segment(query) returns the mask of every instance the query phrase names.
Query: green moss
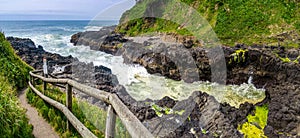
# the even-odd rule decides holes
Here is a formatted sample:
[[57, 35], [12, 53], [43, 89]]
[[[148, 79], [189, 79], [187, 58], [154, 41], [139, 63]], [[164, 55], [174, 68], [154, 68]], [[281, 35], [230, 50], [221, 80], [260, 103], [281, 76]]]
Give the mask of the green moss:
[[289, 59], [291, 58], [285, 57], [281, 57], [276, 53], [275, 52], [276, 57], [280, 59], [282, 62], [287, 63], [293, 62], [294, 63], [298, 64], [300, 59], [300, 56], [299, 56], [294, 60]]
[[299, 63], [300, 61], [300, 54], [293, 62], [295, 63]]
[[123, 45], [124, 44], [120, 43], [117, 45], [118, 50], [119, 49], [123, 47]]
[[209, 132], [208, 131], [204, 129], [201, 128], [201, 133], [205, 135]]
[[[229, 64], [232, 64], [234, 60], [235, 63], [239, 63], [247, 61], [246, 60], [246, 56], [245, 55], [248, 51], [249, 50], [240, 49], [238, 51], [237, 49], [234, 53], [230, 55], [231, 59], [230, 58]], [[242, 58], [242, 62], [241, 60]]]
[[249, 115], [247, 116], [248, 122], [246, 122], [243, 124], [238, 126], [238, 130], [242, 133], [243, 133], [245, 137], [254, 138], [266, 138], [266, 137], [263, 130], [267, 123], [268, 113], [268, 106], [266, 105], [262, 105], [264, 106], [256, 106], [255, 111], [255, 115]]
[[182, 114], [186, 111], [184, 110], [174, 111], [173, 109], [166, 107], [160, 107], [160, 106], [153, 103], [152, 102], [151, 107], [155, 112], [157, 116], [161, 117], [165, 114], [166, 115], [172, 114], [177, 115], [181, 115], [179, 116], [184, 115]]
[[287, 57], [284, 58], [280, 57], [281, 61], [287, 63], [291, 62], [291, 60]]

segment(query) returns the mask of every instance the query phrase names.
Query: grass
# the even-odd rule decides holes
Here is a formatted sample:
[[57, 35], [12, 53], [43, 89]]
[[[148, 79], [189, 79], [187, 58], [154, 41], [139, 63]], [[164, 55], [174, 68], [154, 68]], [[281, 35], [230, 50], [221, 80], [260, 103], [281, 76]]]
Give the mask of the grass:
[[0, 131], [0, 137], [22, 137], [31, 138], [33, 137], [32, 132], [33, 128], [32, 125], [28, 124], [28, 120], [25, 114], [25, 110], [19, 106], [19, 103], [17, 97], [17, 90], [25, 87], [29, 70], [32, 69], [28, 65], [20, 60], [14, 52], [13, 49], [8, 41], [6, 41], [4, 34], [0, 33], [0, 73]]
[[[242, 0], [183, 0], [167, 1], [161, 5], [160, 0], [144, 0], [138, 3], [121, 17], [120, 24], [115, 31], [131, 36], [134, 36], [152, 32], [173, 33], [184, 35], [191, 35], [190, 29], [180, 28], [180, 25], [168, 20], [164, 20], [172, 16], [172, 20], [183, 21], [183, 24], [191, 21], [193, 28], [197, 33], [202, 33], [195, 29], [198, 27], [194, 24], [204, 24], [199, 22], [200, 18], [195, 18], [185, 6], [177, 6], [176, 11], [174, 8], [179, 1], [184, 3], [194, 8], [207, 21], [214, 31], [221, 42], [225, 45], [233, 46], [237, 43], [243, 43], [249, 45], [256, 44], [277, 45], [279, 43], [289, 48], [298, 47], [300, 46], [300, 42], [298, 41], [300, 32], [300, 3], [295, 0], [288, 1], [286, 0], [264, 0], [266, 1], [250, 0], [246, 1]], [[152, 12], [157, 15], [161, 14], [165, 19], [154, 18], [142, 18], [152, 5], [156, 5], [155, 9]]]
[[243, 133], [245, 137], [250, 138], [267, 138], [264, 134], [264, 127], [265, 127], [267, 123], [268, 113], [268, 105], [265, 105], [261, 106], [257, 106], [255, 110], [255, 115], [249, 115], [247, 116], [248, 122], [246, 122], [243, 124], [238, 126], [238, 130], [242, 133]]
[[[105, 128], [106, 122], [106, 111], [105, 111], [94, 105], [92, 105], [85, 101], [77, 99], [73, 97], [72, 110], [73, 114], [92, 132], [98, 137], [104, 137]], [[42, 100], [40, 97], [30, 90], [27, 93], [27, 98], [30, 104], [36, 107], [41, 115], [47, 120], [62, 137], [81, 137], [79, 133], [73, 128], [68, 132], [66, 128], [66, 124], [67, 118], [61, 112]], [[62, 92], [57, 88], [55, 88], [48, 84], [48, 88], [46, 92], [44, 92], [45, 95], [55, 100], [64, 104], [66, 103], [66, 94]], [[116, 124], [116, 137], [120, 137], [124, 138], [129, 137], [129, 135], [125, 128], [119, 119], [117, 119]], [[40, 91], [42, 91], [42, 85], [38, 85], [37, 88]]]
[[19, 58], [15, 53], [13, 49], [8, 41], [6, 41], [4, 34], [0, 33], [0, 52], [1, 50], [0, 57], [0, 67], [1, 75], [3, 75], [13, 87], [15, 87], [18, 89], [24, 88], [26, 86], [29, 79], [29, 71], [34, 69], [28, 65]]
[[33, 128], [32, 125], [28, 125], [28, 120], [25, 115], [25, 110], [21, 108], [20, 108], [18, 100], [16, 97], [16, 91], [6, 78], [0, 75], [0, 131], [0, 136], [3, 137], [20, 137], [33, 138], [32, 132]]

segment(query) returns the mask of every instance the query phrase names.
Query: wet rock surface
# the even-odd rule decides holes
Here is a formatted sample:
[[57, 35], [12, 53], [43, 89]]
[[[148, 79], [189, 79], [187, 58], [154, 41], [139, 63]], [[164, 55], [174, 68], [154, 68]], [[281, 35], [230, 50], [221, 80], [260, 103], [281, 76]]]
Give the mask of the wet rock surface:
[[[12, 37], [8, 37], [7, 39], [15, 50], [17, 55], [24, 61], [31, 66], [37, 70], [42, 69], [43, 65], [43, 58], [47, 58], [48, 72], [53, 76], [59, 78], [67, 78], [75, 80], [81, 83], [86, 84], [93, 87], [110, 92], [112, 92], [114, 88], [118, 83], [116, 76], [112, 74], [110, 69], [106, 67], [102, 66], [95, 66], [91, 63], [87, 63], [81, 62], [76, 58], [69, 56], [65, 57], [58, 54], [51, 53], [44, 50], [42, 46], [36, 47], [33, 41], [29, 39], [16, 38]], [[77, 95], [83, 98], [88, 99], [89, 102], [94, 103], [101, 102], [94, 98], [88, 96], [82, 93], [78, 92]], [[106, 105], [102, 102], [101, 105], [103, 106]]]
[[[247, 115], [253, 113], [254, 105], [246, 103], [242, 105], [237, 109], [226, 104], [220, 104], [213, 97], [201, 92], [195, 92], [187, 100], [179, 101], [175, 101], [168, 97], [155, 101], [148, 99], [144, 101], [137, 101], [128, 94], [123, 86], [119, 85], [115, 76], [111, 74], [110, 68], [102, 67], [92, 67], [95, 65], [78, 62], [74, 67], [82, 68], [74, 79], [87, 84], [97, 84], [92, 87], [116, 93], [120, 98], [128, 107], [144, 124], [152, 132], [156, 135], [163, 137], [211, 137], [215, 136], [224, 137], [243, 137], [238, 131], [237, 125], [247, 121]], [[247, 47], [243, 45], [238, 45], [233, 48], [223, 47], [227, 70], [226, 84], [240, 84], [248, 81], [249, 76], [253, 76], [252, 82], [258, 87], [266, 89], [267, 96], [265, 100], [257, 105], [269, 104], [269, 112], [267, 125], [264, 130], [266, 135], [270, 137], [280, 137], [295, 136], [299, 135], [300, 123], [300, 65], [294, 62], [284, 62], [277, 56], [284, 57], [288, 57], [292, 60], [297, 59], [297, 54], [299, 54], [300, 49], [286, 50], [281, 47], [269, 47], [257, 46]], [[116, 48], [115, 45], [108, 48], [113, 50], [96, 49], [112, 54], [117, 52], [123, 56], [125, 62], [129, 64], [139, 64], [145, 67], [149, 73], [155, 74], [158, 73], [169, 78], [176, 80], [183, 80], [187, 82], [192, 82], [200, 80], [211, 80], [211, 68], [207, 54], [207, 49], [200, 47], [189, 47], [179, 44], [156, 43], [154, 38], [150, 38], [146, 41], [138, 42], [128, 40], [122, 47]], [[26, 62], [37, 69], [41, 68], [42, 64], [42, 57], [46, 55], [49, 61], [53, 60], [52, 65], [65, 65], [65, 71], [58, 77], [72, 77], [72, 70], [70, 64], [74, 58], [70, 57], [62, 57], [58, 55], [45, 52], [40, 45], [36, 49], [28, 39], [8, 38], [18, 55]], [[171, 114], [159, 118], [149, 103], [154, 103], [162, 107], [171, 108], [178, 111], [185, 107], [191, 106], [190, 111], [185, 111], [182, 116]], [[80, 42], [75, 39], [71, 40], [78, 45], [85, 44], [89, 45], [89, 43]], [[121, 42], [116, 35], [117, 39], [111, 40]], [[204, 135], [203, 130], [209, 132]], [[179, 127], [177, 121], [181, 122]], [[180, 61], [175, 59], [183, 59]]]
[[113, 31], [116, 26], [107, 26], [109, 27], [104, 27], [98, 31], [94, 31], [80, 32], [72, 36], [70, 42], [74, 44], [75, 46], [79, 45], [83, 45], [88, 46], [93, 50], [98, 50], [103, 51], [107, 53], [114, 54], [117, 52], [119, 46], [120, 47], [123, 45], [120, 43], [123, 43], [127, 41], [128, 40], [124, 38], [123, 35], [115, 33]]

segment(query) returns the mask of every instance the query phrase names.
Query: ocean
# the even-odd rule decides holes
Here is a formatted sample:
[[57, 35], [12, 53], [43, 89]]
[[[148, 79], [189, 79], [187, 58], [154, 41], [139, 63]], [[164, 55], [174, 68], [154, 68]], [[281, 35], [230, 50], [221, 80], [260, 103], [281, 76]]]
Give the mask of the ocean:
[[[123, 63], [123, 58], [120, 56], [113, 56], [100, 51], [89, 50], [91, 49], [87, 46], [74, 46], [70, 41], [71, 36], [77, 32], [88, 31], [96, 31], [104, 26], [117, 25], [119, 21], [0, 21], [0, 30], [5, 33], [6, 36], [11, 36], [23, 38], [30, 38], [37, 46], [39, 45], [43, 46], [46, 51], [59, 54], [63, 56], [67, 56], [71, 55], [83, 62], [92, 62], [96, 65], [102, 65], [111, 69], [113, 74], [117, 76], [120, 84], [124, 85], [130, 95], [137, 100], [143, 100], [148, 98], [153, 99], [160, 99], [166, 96], [172, 97], [173, 99], [180, 100], [186, 99], [195, 91], [202, 91], [214, 96], [219, 102], [227, 102], [234, 106], [238, 107], [238, 105], [246, 101], [251, 102], [261, 100], [264, 95], [264, 90], [255, 88], [252, 84], [232, 85], [220, 86], [219, 84], [207, 82], [196, 82], [189, 84], [182, 81], [175, 81], [161, 76], [148, 74], [144, 67], [137, 65], [128, 65]], [[232, 100], [232, 97], [237, 97], [241, 100]]]
[[5, 33], [6, 36], [11, 36], [25, 38], [29, 38], [33, 40], [37, 45], [42, 45], [46, 51], [53, 52], [57, 52], [63, 54], [68, 54], [62, 51], [66, 46], [70, 45], [69, 41], [72, 34], [83, 31], [98, 31], [101, 27], [106, 26], [114, 25], [118, 24], [118, 21], [92, 21], [84, 20], [78, 21], [74, 20], [70, 21], [65, 21], [57, 20], [59, 21], [45, 20], [39, 21], [0, 21], [0, 30]]

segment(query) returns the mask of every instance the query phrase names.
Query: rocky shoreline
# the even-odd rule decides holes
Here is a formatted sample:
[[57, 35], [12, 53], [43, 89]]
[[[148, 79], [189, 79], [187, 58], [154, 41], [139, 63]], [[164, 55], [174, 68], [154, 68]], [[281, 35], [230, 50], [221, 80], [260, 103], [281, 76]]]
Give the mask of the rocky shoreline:
[[[215, 134], [221, 137], [241, 137], [242, 135], [237, 129], [238, 125], [247, 121], [247, 115], [253, 114], [254, 105], [246, 103], [241, 105], [239, 109], [232, 107], [227, 104], [220, 104], [213, 97], [201, 92], [195, 92], [186, 100], [180, 101], [176, 101], [168, 97], [154, 101], [149, 99], [145, 101], [137, 101], [128, 94], [123, 86], [119, 85], [117, 79], [108, 68], [102, 66], [96, 67], [92, 64], [83, 63], [72, 57], [63, 57], [57, 54], [45, 52], [41, 46], [36, 47], [30, 39], [22, 39], [9, 37], [8, 39], [14, 48], [17, 54], [26, 62], [36, 69], [42, 68], [42, 56], [48, 58], [51, 73], [56, 71], [57, 66], [65, 66], [64, 72], [58, 73], [57, 77], [67, 77], [88, 84], [94, 84], [93, 87], [117, 94], [120, 98], [128, 107], [145, 125], [152, 132], [162, 137], [211, 137]], [[300, 50], [284, 50], [283, 48], [271, 47], [261, 47], [259, 46], [247, 47], [239, 45], [234, 48], [223, 47], [224, 52], [227, 65], [227, 84], [240, 84], [247, 81], [249, 77], [249, 72], [253, 72], [253, 83], [258, 87], [265, 87], [267, 98], [257, 105], [269, 104], [269, 110], [268, 121], [264, 131], [267, 136], [272, 137], [279, 137], [295, 136], [299, 135], [300, 123], [300, 68], [299, 64], [291, 62], [287, 63], [280, 60], [274, 53], [275, 50], [280, 57], [288, 56], [294, 59]], [[76, 45], [87, 45], [93, 47], [92, 49], [103, 51], [110, 54], [118, 55], [122, 55], [126, 63], [131, 64], [139, 64], [145, 67], [149, 73], [153, 74], [158, 73], [166, 77], [176, 80], [183, 80], [187, 82], [191, 82], [199, 80], [210, 80], [211, 73], [210, 69], [209, 60], [206, 55], [206, 49], [199, 47], [186, 47], [188, 52], [160, 54], [163, 52], [169, 52], [175, 47], [180, 47], [180, 44], [168, 44], [167, 51], [163, 44], [155, 38], [149, 38], [141, 43], [131, 39], [115, 33], [108, 29], [106, 32], [84, 32], [73, 35], [71, 41]], [[178, 115], [164, 115], [163, 119], [158, 116], [148, 103], [154, 103], [159, 106], [164, 107], [171, 108], [179, 110], [188, 105], [195, 105], [190, 114], [188, 119], [184, 120], [182, 125], [173, 131], [169, 130], [173, 124], [169, 124], [180, 118]], [[193, 59], [196, 63], [199, 78], [194, 78], [188, 75], [192, 71], [187, 68], [183, 69], [183, 73], [167, 55], [167, 54], [179, 56], [183, 58], [191, 54]], [[213, 114], [214, 117], [204, 122], [203, 118], [209, 118]], [[212, 133], [204, 134], [201, 132], [203, 129]], [[80, 76], [87, 76], [94, 79], [84, 79]], [[173, 118], [165, 123], [162, 123], [164, 119]], [[216, 105], [214, 113], [209, 110]], [[86, 80], [93, 80], [96, 82], [83, 82]], [[241, 48], [245, 52], [237, 53]], [[80, 73], [72, 74], [72, 70]], [[85, 39], [89, 36], [94, 36], [93, 38]], [[195, 134], [191, 133], [192, 127]], [[201, 128], [198, 123], [202, 124]], [[79, 68], [82, 70], [75, 70]], [[163, 49], [158, 46], [164, 47]], [[185, 62], [191, 62], [187, 60]]]
[[[226, 84], [239, 84], [247, 82], [250, 73], [253, 77], [253, 84], [257, 87], [266, 89], [266, 94], [267, 96], [263, 103], [268, 104], [269, 108], [268, 121], [264, 131], [267, 136], [272, 137], [283, 137], [300, 135], [300, 86], [300, 59], [300, 49], [286, 49], [281, 46], [266, 46], [254, 45], [250, 47], [240, 44], [232, 48], [226, 47], [222, 47], [226, 61], [227, 73]], [[140, 42], [136, 42], [136, 39], [124, 38], [122, 39], [127, 39], [126, 43], [120, 42], [114, 42], [117, 43], [123, 43], [123, 47], [113, 47], [116, 52], [112, 54], [122, 55], [125, 63], [132, 64], [139, 64], [145, 67], [149, 73], [153, 74], [157, 73], [169, 78], [176, 80], [183, 80], [187, 82], [193, 82], [198, 80], [210, 81], [211, 71], [208, 58], [206, 54], [206, 49], [202, 47], [187, 47], [184, 42], [173, 44], [168, 44], [162, 40], [156, 40], [160, 38], [149, 37]], [[187, 68], [183, 70], [176, 66], [175, 62], [169, 58], [175, 56], [181, 58], [185, 64], [191, 62], [190, 60], [186, 60], [189, 55], [192, 55], [194, 61], [196, 61], [197, 71], [199, 74], [199, 78], [194, 78], [188, 75], [191, 72], [195, 72], [194, 68]], [[188, 52], [172, 50], [173, 49], [180, 46], [186, 48]], [[85, 36], [77, 38], [83, 42], [90, 32], [84, 32]], [[108, 34], [110, 37], [117, 36], [120, 40], [119, 35], [116, 35], [113, 31]], [[103, 43], [103, 41], [98, 41], [98, 43]], [[84, 45], [82, 42], [80, 45]]]

